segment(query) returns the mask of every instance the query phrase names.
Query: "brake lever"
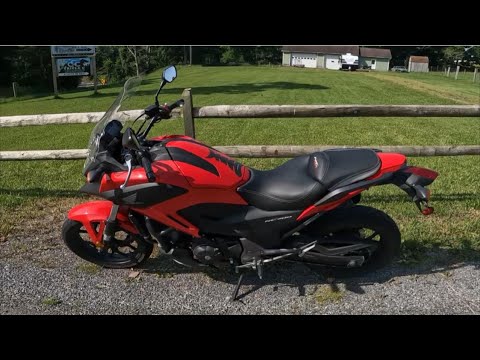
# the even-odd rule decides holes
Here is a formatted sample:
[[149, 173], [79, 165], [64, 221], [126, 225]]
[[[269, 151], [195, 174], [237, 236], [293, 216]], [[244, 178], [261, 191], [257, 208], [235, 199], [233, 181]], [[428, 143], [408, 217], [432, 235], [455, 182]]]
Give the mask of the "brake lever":
[[131, 175], [132, 171], [132, 155], [129, 153], [128, 152], [125, 156], [125, 160], [128, 170], [127, 176], [124, 183], [121, 186], [120, 184], [120, 189], [122, 190], [126, 187]]

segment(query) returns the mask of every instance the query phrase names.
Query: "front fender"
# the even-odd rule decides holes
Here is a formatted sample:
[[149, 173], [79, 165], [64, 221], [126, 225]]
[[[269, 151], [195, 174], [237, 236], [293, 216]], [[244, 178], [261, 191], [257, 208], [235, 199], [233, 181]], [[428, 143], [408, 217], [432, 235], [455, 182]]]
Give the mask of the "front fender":
[[[105, 200], [99, 200], [97, 201], [92, 201], [80, 204], [74, 207], [69, 211], [68, 216], [69, 219], [82, 223], [93, 242], [97, 244], [101, 242], [106, 221], [110, 214], [113, 203]], [[126, 209], [121, 207], [118, 212], [116, 220], [119, 227], [129, 233], [138, 234], [138, 231], [130, 221]]]
[[80, 204], [74, 207], [70, 210], [68, 214], [68, 218], [72, 220], [78, 221], [84, 224], [87, 222], [98, 221], [103, 221], [107, 220], [111, 210], [113, 203], [109, 201], [103, 200], [96, 201], [92, 201]]

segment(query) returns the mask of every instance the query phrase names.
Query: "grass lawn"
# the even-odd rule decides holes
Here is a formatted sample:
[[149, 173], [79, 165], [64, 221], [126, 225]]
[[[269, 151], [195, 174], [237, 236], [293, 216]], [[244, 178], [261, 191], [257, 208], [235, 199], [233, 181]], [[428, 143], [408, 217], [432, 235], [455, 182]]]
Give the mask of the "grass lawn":
[[[427, 93], [422, 89], [413, 89], [400, 83], [385, 80], [383, 76], [408, 79], [414, 74], [349, 72], [313, 69], [301, 69], [286, 67], [259, 67], [249, 66], [227, 67], [202, 67], [198, 66], [188, 67], [179, 66], [177, 79], [162, 90], [162, 98], [166, 103], [176, 99], [181, 95], [184, 88], [191, 87], [194, 95], [194, 106], [225, 104], [456, 104], [455, 99], [440, 98], [435, 94]], [[52, 96], [21, 100], [8, 100], [0, 103], [0, 116], [51, 113], [105, 111], [120, 91], [121, 86], [110, 86], [99, 90], [99, 94], [94, 95], [92, 90], [86, 90], [61, 94], [61, 99], [56, 99]], [[145, 84], [140, 89], [136, 101], [131, 102], [132, 108], [142, 108], [151, 103], [160, 81], [161, 72], [154, 72], [146, 77]], [[467, 97], [479, 89], [479, 84], [466, 84], [462, 93]], [[455, 80], [445, 78], [443, 87]], [[380, 75], [380, 79], [371, 75]]]
[[[168, 102], [178, 98], [185, 87], [193, 87], [194, 106], [221, 104], [474, 104], [480, 85], [431, 74], [414, 74], [347, 72], [276, 67], [179, 67], [179, 75], [173, 84], [167, 85], [162, 100]], [[212, 145], [273, 144], [388, 145], [480, 145], [480, 122], [473, 118], [324, 118], [320, 119], [203, 119], [197, 121], [197, 138]], [[473, 156], [455, 157], [411, 158], [410, 163], [432, 168], [440, 172], [440, 176], [431, 188], [436, 213], [430, 217], [423, 217], [403, 193], [394, 186], [373, 188], [365, 193], [364, 204], [377, 207], [389, 213], [399, 224], [403, 236], [405, 253], [411, 255], [438, 245], [456, 251], [480, 249], [480, 186], [478, 182], [480, 171], [480, 158]], [[0, 240], [21, 220], [35, 215], [35, 208], [39, 203], [52, 206], [63, 199], [78, 196], [77, 190], [84, 182], [81, 172], [83, 161], [25, 161], [23, 162], [0, 162]], [[85, 148], [93, 124], [73, 124], [7, 128], [0, 129], [0, 150]], [[62, 100], [48, 97], [0, 102], [0, 115], [66, 112], [99, 111], [106, 110], [121, 88], [112, 86], [100, 90], [100, 94], [94, 97], [91, 91], [73, 92], [62, 95]], [[141, 108], [151, 103], [160, 75], [156, 72], [148, 76], [138, 98], [130, 103], [132, 108]], [[178, 119], [163, 122], [154, 129], [154, 134], [183, 132], [182, 122]], [[285, 159], [240, 159], [247, 165], [259, 168], [270, 168], [281, 163]]]
[[448, 77], [444, 76], [442, 72], [418, 73], [378, 72], [371, 72], [367, 74], [378, 79], [382, 79], [396, 84], [403, 85], [422, 92], [440, 97], [446, 100], [450, 100], [465, 104], [480, 104], [480, 81], [472, 82], [473, 74], [469, 73], [463, 74], [461, 71], [457, 80], [454, 79], [454, 73]]

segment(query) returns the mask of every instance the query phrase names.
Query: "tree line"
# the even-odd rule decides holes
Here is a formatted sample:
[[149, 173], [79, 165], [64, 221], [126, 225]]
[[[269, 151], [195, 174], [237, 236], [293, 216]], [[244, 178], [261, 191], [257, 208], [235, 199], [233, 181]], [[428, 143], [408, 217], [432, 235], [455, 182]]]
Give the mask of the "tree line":
[[[101, 76], [105, 76], [110, 83], [122, 81], [128, 77], [154, 70], [170, 64], [191, 64], [208, 66], [229, 65], [276, 65], [281, 64], [282, 55], [280, 46], [191, 46], [156, 46], [98, 46], [96, 55], [97, 73]], [[31, 87], [33, 91], [52, 91], [52, 68], [50, 50], [49, 46], [19, 46], [15, 47], [3, 46], [0, 50], [0, 87], [9, 87], [13, 81], [22, 86]], [[429, 57], [431, 66], [442, 65], [454, 65], [461, 61], [463, 65], [468, 64], [480, 64], [480, 47], [451, 46], [447, 47], [423, 46], [399, 46], [390, 48], [392, 53], [391, 65], [404, 65], [406, 59], [411, 55], [423, 55]], [[64, 89], [75, 88], [80, 80], [78, 77], [62, 77], [58, 80], [59, 88]]]

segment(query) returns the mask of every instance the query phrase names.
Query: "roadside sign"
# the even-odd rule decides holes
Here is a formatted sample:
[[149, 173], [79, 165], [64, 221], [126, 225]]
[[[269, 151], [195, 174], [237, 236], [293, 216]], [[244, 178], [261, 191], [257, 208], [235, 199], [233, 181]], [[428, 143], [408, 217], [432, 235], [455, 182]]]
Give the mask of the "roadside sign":
[[96, 71], [95, 46], [89, 45], [76, 45], [74, 46], [51, 46], [52, 66], [52, 71], [53, 85], [55, 97], [58, 97], [57, 77], [74, 76], [84, 76], [89, 75], [93, 76], [94, 88], [94, 93], [97, 94], [97, 75]]
[[90, 74], [91, 68], [91, 62], [89, 57], [82, 57], [80, 58], [58, 58], [56, 63], [57, 65], [57, 72], [58, 76], [85, 76]]
[[51, 46], [51, 54], [53, 57], [66, 56], [95, 56], [95, 46], [87, 45], [78, 45], [76, 46]]

